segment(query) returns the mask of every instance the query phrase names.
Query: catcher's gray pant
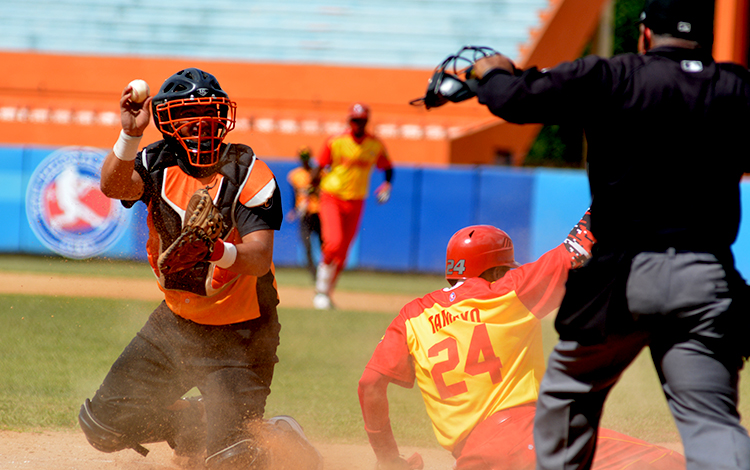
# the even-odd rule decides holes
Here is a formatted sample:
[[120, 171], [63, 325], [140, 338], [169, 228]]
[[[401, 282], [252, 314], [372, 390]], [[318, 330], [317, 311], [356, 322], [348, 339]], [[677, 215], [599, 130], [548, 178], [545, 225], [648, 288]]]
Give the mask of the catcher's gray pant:
[[139, 443], [179, 440], [180, 414], [166, 409], [195, 386], [202, 394], [206, 417], [206, 451], [210, 455], [251, 436], [247, 434], [247, 419], [262, 419], [273, 373], [280, 330], [275, 308], [270, 309], [257, 319], [237, 324], [217, 326], [201, 325], [177, 316], [162, 302], [141, 330], [117, 359], [91, 402], [91, 411], [97, 421], [117, 432], [124, 434], [129, 441]]
[[741, 355], [733, 344], [732, 325], [725, 317], [734, 315], [739, 300], [744, 294], [744, 287], [728, 281], [733, 274], [733, 266], [721, 263], [715, 256], [704, 253], [680, 253], [671, 249], [663, 253], [640, 253], [633, 260], [626, 288], [627, 306], [637, 319], [638, 331], [622, 336], [609, 335], [602, 344], [584, 345], [572, 340], [560, 341], [551, 353], [546, 373], [542, 381], [535, 420], [534, 433], [538, 469], [549, 470], [589, 469], [593, 458], [596, 434], [606, 396], [628, 366], [645, 346], [650, 346], [653, 362], [659, 375], [667, 402], [683, 441], [688, 470], [750, 469], [750, 440], [737, 412], [738, 375], [742, 365]]

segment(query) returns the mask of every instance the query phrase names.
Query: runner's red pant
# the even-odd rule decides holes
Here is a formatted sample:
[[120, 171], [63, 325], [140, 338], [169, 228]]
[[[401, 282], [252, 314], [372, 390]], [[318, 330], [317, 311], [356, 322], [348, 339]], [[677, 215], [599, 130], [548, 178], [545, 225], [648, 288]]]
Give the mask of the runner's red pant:
[[[497, 412], [478, 425], [464, 441], [455, 447], [453, 454], [456, 459], [456, 470], [535, 470], [536, 461], [533, 437], [533, 425], [536, 405], [530, 404]], [[677, 452], [600, 427], [592, 470], [684, 470], [686, 465], [684, 457]]]
[[357, 232], [365, 200], [341, 200], [325, 192], [321, 192], [320, 199], [319, 213], [323, 243], [321, 247], [323, 262], [327, 264], [333, 264], [337, 267], [336, 276], [342, 270], [345, 264], [350, 246]]

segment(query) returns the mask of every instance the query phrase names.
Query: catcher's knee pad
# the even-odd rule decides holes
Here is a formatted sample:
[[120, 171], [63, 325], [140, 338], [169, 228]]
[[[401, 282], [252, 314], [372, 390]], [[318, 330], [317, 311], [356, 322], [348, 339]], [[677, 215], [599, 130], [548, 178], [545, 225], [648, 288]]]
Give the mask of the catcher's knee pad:
[[79, 412], [79, 424], [83, 431], [89, 443], [96, 449], [103, 452], [110, 453], [129, 448], [133, 449], [145, 456], [149, 451], [137, 443], [131, 442], [126, 435], [115, 430], [103, 424], [96, 419], [91, 411], [90, 400], [86, 399]]
[[268, 470], [268, 455], [266, 450], [257, 446], [254, 440], [250, 439], [245, 439], [223, 449], [207, 457], [205, 461], [207, 470], [234, 470], [238, 468], [249, 470]]

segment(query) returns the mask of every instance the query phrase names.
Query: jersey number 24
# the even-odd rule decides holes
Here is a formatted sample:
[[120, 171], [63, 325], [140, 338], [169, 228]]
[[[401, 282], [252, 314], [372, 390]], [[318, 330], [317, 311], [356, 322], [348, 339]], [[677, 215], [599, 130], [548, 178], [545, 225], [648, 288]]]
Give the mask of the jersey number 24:
[[[499, 383], [502, 379], [501, 369], [502, 365], [500, 360], [496, 355], [492, 347], [486, 324], [479, 324], [474, 327], [463, 372], [473, 377], [488, 372], [493, 384]], [[457, 341], [455, 338], [449, 337], [432, 346], [428, 351], [429, 357], [437, 357], [443, 351], [447, 351], [447, 360], [437, 363], [432, 367], [431, 374], [441, 398], [446, 399], [468, 391], [465, 380], [448, 385], [445, 381], [443, 374], [455, 370], [460, 364], [460, 360]]]
[[448, 259], [446, 269], [446, 275], [451, 275], [455, 274], [462, 275], [465, 270], [465, 260], [463, 259], [458, 260], [457, 262], [452, 259]]

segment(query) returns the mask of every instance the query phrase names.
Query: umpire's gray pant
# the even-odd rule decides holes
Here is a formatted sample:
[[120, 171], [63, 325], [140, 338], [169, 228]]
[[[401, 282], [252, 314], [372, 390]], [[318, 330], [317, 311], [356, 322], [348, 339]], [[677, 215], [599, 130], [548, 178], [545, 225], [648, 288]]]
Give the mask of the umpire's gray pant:
[[583, 345], [575, 341], [560, 341], [551, 353], [546, 373], [542, 381], [535, 420], [534, 433], [538, 470], [557, 470], [590, 469], [593, 458], [596, 434], [606, 396], [628, 366], [645, 346], [650, 346], [654, 364], [659, 375], [667, 402], [683, 441], [688, 470], [750, 469], [750, 440], [737, 411], [739, 370], [742, 366], [741, 356], [726, 338], [733, 324], [725, 318], [734, 306], [727, 271], [734, 268], [723, 265], [714, 255], [703, 253], [678, 253], [671, 249], [663, 253], [641, 253], [633, 259], [626, 289], [628, 308], [637, 320], [639, 331], [623, 336], [609, 335], [603, 344]]

